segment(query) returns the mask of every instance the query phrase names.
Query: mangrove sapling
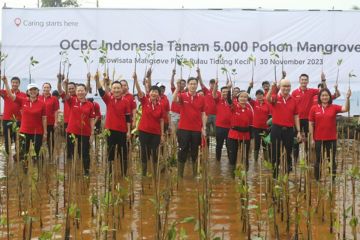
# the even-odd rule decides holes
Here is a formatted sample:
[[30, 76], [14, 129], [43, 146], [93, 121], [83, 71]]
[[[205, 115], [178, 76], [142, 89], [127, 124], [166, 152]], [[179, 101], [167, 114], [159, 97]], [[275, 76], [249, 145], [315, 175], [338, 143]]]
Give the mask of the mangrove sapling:
[[251, 74], [252, 72], [251, 76], [251, 80], [253, 83], [254, 79], [254, 72], [256, 64], [256, 57], [251, 54], [248, 58], [248, 61], [251, 62]]
[[[353, 70], [349, 72], [348, 77], [348, 88], [350, 91], [351, 87], [351, 79], [357, 77], [353, 72]], [[350, 120], [350, 107], [348, 113], [348, 117]], [[349, 134], [349, 127], [348, 130], [348, 139], [350, 139]], [[350, 144], [347, 145], [350, 147]]]
[[277, 82], [277, 65], [276, 60], [280, 59], [279, 58], [279, 55], [274, 51], [273, 50], [270, 54], [271, 58], [273, 58], [274, 61], [275, 59], [274, 70], [274, 81]]
[[339, 78], [340, 67], [341, 63], [342, 65], [343, 59], [338, 59], [337, 62], [337, 68], [336, 83], [335, 83], [337, 86]]
[[32, 77], [31, 73], [32, 67], [35, 67], [38, 63], [39, 65], [39, 61], [35, 60], [35, 59], [32, 55], [30, 58], [29, 68], [28, 66], [29, 79], [29, 83], [31, 83], [32, 79]]

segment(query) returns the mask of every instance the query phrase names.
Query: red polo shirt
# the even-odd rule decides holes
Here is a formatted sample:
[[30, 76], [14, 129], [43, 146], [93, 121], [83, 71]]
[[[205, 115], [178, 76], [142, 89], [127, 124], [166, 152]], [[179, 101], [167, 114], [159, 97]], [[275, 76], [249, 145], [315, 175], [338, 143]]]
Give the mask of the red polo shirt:
[[123, 96], [129, 103], [130, 105], [130, 108], [131, 112], [130, 113], [132, 118], [132, 112], [135, 108], [136, 110], [137, 105], [136, 107], [136, 103], [135, 99], [132, 94], [128, 93]]
[[51, 96], [51, 95], [44, 97], [46, 96], [42, 95], [37, 99], [44, 102], [46, 107], [47, 125], [53, 126], [55, 122], [55, 112], [59, 110], [59, 103], [58, 99], [54, 96]]
[[108, 129], [123, 132], [127, 132], [127, 130], [126, 115], [130, 115], [131, 109], [130, 110], [130, 105], [127, 99], [123, 98], [125, 97], [116, 98], [112, 95], [110, 93], [106, 93], [102, 98], [104, 102], [106, 105], [106, 111], [105, 128]]
[[286, 127], [292, 127], [295, 125], [294, 116], [299, 114], [298, 113], [298, 107], [297, 103], [294, 98], [290, 96], [286, 99], [280, 93], [277, 95], [275, 95], [273, 99], [275, 98], [275, 102], [273, 102], [269, 105], [271, 110], [272, 116], [272, 123], [278, 125]]
[[318, 89], [310, 88], [303, 90], [302, 91], [300, 87], [299, 88], [293, 91], [291, 95], [296, 101], [298, 105], [299, 120], [300, 119], [308, 119], [309, 113], [310, 110], [313, 104], [313, 97], [318, 95], [319, 91]]
[[221, 97], [218, 97], [214, 99], [216, 106], [216, 121], [215, 123], [216, 127], [229, 128], [231, 127], [231, 118], [232, 112], [231, 107], [228, 103], [227, 100]]
[[204, 97], [197, 94], [197, 93], [193, 96], [188, 92], [184, 93], [179, 93], [178, 96], [180, 107], [180, 118], [179, 122], [178, 129], [201, 132], [202, 124], [202, 114], [205, 110], [205, 102]]
[[253, 123], [253, 127], [256, 128], [262, 129], [266, 129], [268, 128], [267, 121], [269, 119], [270, 111], [270, 107], [268, 103], [264, 101], [262, 102], [257, 101], [259, 100], [250, 100], [250, 103], [253, 109], [254, 114]]
[[[20, 113], [21, 106], [20, 104], [12, 100], [11, 97], [9, 97], [6, 91], [7, 90], [0, 90], [0, 96], [3, 97], [4, 101], [4, 105], [3, 120], [12, 120], [16, 119], [17, 121], [21, 121], [21, 111]], [[16, 98], [25, 98], [27, 97], [25, 93], [18, 91], [16, 91], [15, 96], [16, 94]], [[11, 89], [12, 93], [14, 93], [13, 89], [12, 91]]]
[[84, 136], [91, 136], [92, 130], [90, 124], [90, 119], [94, 119], [95, 117], [94, 106], [90, 101], [80, 102], [77, 97], [71, 97], [65, 101], [69, 102], [68, 103], [70, 108], [70, 116], [67, 129], [66, 130], [68, 133], [73, 134]]
[[[216, 104], [213, 97], [213, 92], [212, 94], [213, 89], [209, 89], [204, 86], [202, 89], [204, 93], [205, 105], [205, 111], [206, 115], [216, 115]], [[220, 94], [220, 93], [218, 90], [217, 93], [218, 97]]]
[[162, 104], [164, 112], [164, 123], [167, 124], [169, 123], [169, 119], [168, 114], [170, 110], [170, 106], [169, 101], [166, 95], [162, 95], [160, 99], [160, 103]]
[[[238, 103], [236, 103], [232, 105], [231, 126], [232, 127], [242, 127], [246, 128], [251, 126], [253, 121], [253, 113], [252, 109], [248, 106], [243, 107]], [[230, 129], [229, 131], [228, 138], [239, 140], [250, 140], [250, 131], [246, 132], [241, 132], [234, 129]]]
[[142, 113], [140, 121], [138, 128], [141, 131], [153, 134], [160, 135], [161, 135], [161, 127], [160, 120], [164, 118], [165, 113], [162, 106], [160, 102], [154, 103], [152, 103], [149, 96], [143, 96], [143, 97], [139, 99], [142, 106]]
[[20, 97], [16, 97], [15, 102], [20, 105], [21, 105], [22, 119], [21, 123], [20, 130], [21, 133], [42, 135], [44, 132], [42, 121], [43, 116], [46, 116], [46, 107], [44, 102], [38, 99], [32, 102], [30, 100], [28, 97], [24, 98]]
[[[173, 101], [172, 100], [171, 107], [171, 111], [176, 113], [180, 114], [180, 108], [181, 108], [179, 104], [180, 103], [177, 103]], [[172, 87], [171, 89], [172, 93], [174, 93], [176, 89], [177, 88]]]
[[[65, 98], [66, 98], [65, 92], [64, 92], [59, 96], [63, 99], [64, 103], [63, 101], [64, 107], [64, 123], [68, 123], [70, 116], [70, 107], [68, 103]], [[69, 96], [75, 98], [76, 98], [76, 95], [72, 95], [74, 96]]]
[[311, 109], [309, 115], [309, 121], [314, 123], [315, 127], [314, 131], [314, 135], [313, 137], [315, 141], [328, 140], [337, 140], [336, 115], [341, 112], [342, 107], [338, 105], [332, 104], [329, 105], [325, 107], [319, 104], [318, 105], [314, 105]]

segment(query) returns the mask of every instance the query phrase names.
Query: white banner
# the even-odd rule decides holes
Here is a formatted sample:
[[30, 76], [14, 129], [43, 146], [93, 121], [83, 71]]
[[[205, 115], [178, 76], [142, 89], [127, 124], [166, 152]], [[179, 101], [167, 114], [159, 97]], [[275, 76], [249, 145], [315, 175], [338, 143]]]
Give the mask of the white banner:
[[[6, 61], [6, 72], [8, 76], [18, 75], [26, 82], [29, 77], [30, 56], [40, 63], [30, 68], [33, 80], [40, 84], [45, 81], [55, 84], [60, 62], [59, 52], [65, 50], [72, 65], [70, 69], [70, 79], [77, 82], [85, 80], [87, 68], [81, 56], [81, 50], [90, 49], [89, 54], [91, 61], [90, 69], [93, 75], [97, 69], [102, 71], [105, 67], [98, 61], [102, 54], [97, 50], [102, 46], [106, 46], [108, 50], [106, 62], [108, 63], [110, 77], [130, 79], [135, 65], [136, 49], [139, 49], [137, 68], [138, 76], [143, 77], [146, 66], [153, 62], [153, 82], [165, 82], [169, 87], [169, 80], [178, 55], [199, 65], [205, 82], [215, 77], [218, 68], [220, 82], [225, 83], [225, 77], [220, 69], [224, 67], [230, 72], [234, 71], [235, 84], [241, 88], [246, 88], [252, 74], [251, 63], [248, 58], [251, 54], [256, 57], [256, 62], [254, 79], [255, 89], [260, 88], [263, 80], [274, 81], [274, 66], [277, 65], [277, 77], [280, 78], [282, 66], [293, 84], [293, 88], [298, 86], [298, 78], [301, 73], [310, 74], [310, 86], [315, 87], [319, 81], [322, 68], [327, 77], [329, 89], [335, 84], [339, 59], [343, 60], [340, 66], [339, 85], [343, 97], [349, 85], [349, 73], [359, 76], [350, 79], [357, 103], [360, 94], [360, 30], [360, 14], [356, 11], [339, 12], [335, 11], [253, 11], [231, 10], [131, 10], [109, 9], [3, 9], [2, 34], [2, 52], [8, 54]], [[182, 72], [183, 78], [196, 74], [194, 69], [184, 66]], [[180, 77], [180, 67], [177, 65], [177, 76]], [[271, 56], [271, 52], [276, 52], [278, 57]], [[224, 59], [218, 62], [220, 53]]]

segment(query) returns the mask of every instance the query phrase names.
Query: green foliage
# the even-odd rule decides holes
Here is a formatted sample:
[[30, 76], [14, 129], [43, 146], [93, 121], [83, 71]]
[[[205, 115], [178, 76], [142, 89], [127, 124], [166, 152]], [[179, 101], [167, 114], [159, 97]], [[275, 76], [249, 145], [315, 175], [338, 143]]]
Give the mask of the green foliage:
[[39, 64], [39, 60], [38, 62], [32, 55], [30, 58], [30, 65], [34, 67], [35, 65]]
[[338, 59], [337, 64], [337, 66], [340, 66], [342, 64], [343, 60], [344, 59]]
[[0, 62], [4, 62], [8, 56], [8, 54], [2, 53], [1, 52], [0, 58]]

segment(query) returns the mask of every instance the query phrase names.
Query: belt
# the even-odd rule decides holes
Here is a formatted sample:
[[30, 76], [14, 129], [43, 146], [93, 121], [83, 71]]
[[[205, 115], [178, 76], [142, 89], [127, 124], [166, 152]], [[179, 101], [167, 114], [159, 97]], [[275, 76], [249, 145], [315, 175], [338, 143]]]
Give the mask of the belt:
[[241, 127], [235, 126], [234, 127], [230, 128], [239, 132], [250, 132], [250, 127]]

